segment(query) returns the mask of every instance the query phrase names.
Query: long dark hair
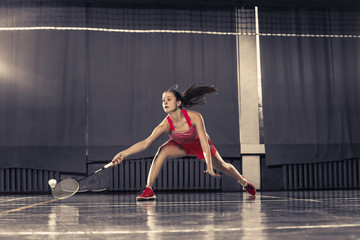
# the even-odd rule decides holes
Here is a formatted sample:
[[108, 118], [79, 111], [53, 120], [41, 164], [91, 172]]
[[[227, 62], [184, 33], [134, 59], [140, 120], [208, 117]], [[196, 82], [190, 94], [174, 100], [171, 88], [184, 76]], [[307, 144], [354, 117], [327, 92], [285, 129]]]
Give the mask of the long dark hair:
[[207, 103], [205, 101], [206, 96], [205, 95], [207, 94], [216, 93], [219, 91], [212, 85], [205, 85], [198, 83], [196, 83], [187, 89], [182, 93], [180, 95], [180, 92], [176, 90], [178, 89], [178, 85], [174, 85], [174, 86], [167, 90], [167, 92], [172, 92], [175, 96], [177, 101], [181, 100], [182, 104], [180, 108], [186, 107], [184, 108], [189, 108], [195, 105], [203, 104]]

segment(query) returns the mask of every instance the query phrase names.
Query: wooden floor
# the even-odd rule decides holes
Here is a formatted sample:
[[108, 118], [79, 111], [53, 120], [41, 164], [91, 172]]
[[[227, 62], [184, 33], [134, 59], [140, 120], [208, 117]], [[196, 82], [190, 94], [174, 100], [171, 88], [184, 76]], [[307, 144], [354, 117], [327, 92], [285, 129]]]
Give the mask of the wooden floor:
[[157, 200], [150, 202], [135, 202], [136, 193], [80, 193], [66, 200], [52, 201], [51, 195], [6, 195], [0, 196], [0, 239], [154, 239], [258, 239], [360, 239], [360, 191], [356, 190], [349, 191], [319, 191], [297, 192], [258, 192], [255, 198], [243, 192], [156, 192]]

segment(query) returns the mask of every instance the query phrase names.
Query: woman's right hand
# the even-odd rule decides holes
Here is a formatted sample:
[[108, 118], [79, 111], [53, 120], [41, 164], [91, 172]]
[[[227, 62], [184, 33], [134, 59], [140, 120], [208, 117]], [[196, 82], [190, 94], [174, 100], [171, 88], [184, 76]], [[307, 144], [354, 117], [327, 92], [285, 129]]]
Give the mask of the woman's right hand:
[[207, 173], [212, 176], [217, 177], [223, 177], [221, 175], [217, 174], [211, 169], [208, 169], [203, 172]]
[[124, 158], [122, 152], [121, 152], [116, 155], [114, 157], [112, 161], [113, 165], [114, 166], [118, 165]]

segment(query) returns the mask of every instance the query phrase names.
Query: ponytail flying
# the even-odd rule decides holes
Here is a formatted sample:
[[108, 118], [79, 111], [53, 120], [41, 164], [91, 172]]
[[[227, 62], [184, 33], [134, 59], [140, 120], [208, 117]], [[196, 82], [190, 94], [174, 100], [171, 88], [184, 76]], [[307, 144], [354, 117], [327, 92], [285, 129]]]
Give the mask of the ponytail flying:
[[215, 94], [219, 91], [212, 85], [201, 85], [197, 83], [193, 85], [181, 94], [177, 91], [178, 85], [176, 85], [170, 88], [167, 92], [172, 92], [175, 96], [178, 102], [180, 100], [183, 104], [179, 107], [181, 108], [186, 107], [184, 108], [189, 108], [195, 105], [203, 104], [207, 103], [205, 102], [206, 94], [216, 93]]

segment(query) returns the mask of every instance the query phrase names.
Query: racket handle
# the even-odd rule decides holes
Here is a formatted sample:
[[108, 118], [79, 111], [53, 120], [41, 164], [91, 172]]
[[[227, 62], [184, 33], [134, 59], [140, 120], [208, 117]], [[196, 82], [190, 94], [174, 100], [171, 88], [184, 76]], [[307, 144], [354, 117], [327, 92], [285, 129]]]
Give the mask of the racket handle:
[[105, 169], [113, 166], [113, 163], [111, 162], [107, 164], [103, 167]]

